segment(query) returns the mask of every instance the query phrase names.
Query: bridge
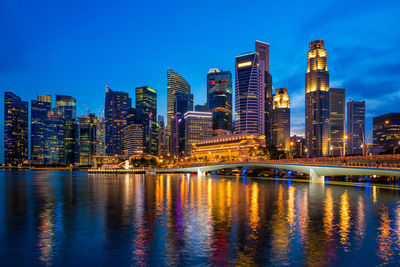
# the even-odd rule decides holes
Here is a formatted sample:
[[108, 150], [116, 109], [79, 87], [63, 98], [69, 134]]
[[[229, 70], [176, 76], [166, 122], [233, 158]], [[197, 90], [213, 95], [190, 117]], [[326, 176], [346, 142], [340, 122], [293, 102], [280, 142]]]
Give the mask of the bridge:
[[400, 177], [400, 161], [396, 159], [393, 162], [392, 157], [388, 159], [384, 157], [380, 158], [375, 157], [371, 158], [350, 157], [348, 158], [329, 158], [307, 159], [281, 160], [272, 160], [268, 161], [258, 160], [228, 163], [220, 163], [216, 164], [210, 163], [206, 163], [188, 164], [172, 168], [154, 170], [155, 173], [196, 173], [200, 176], [211, 171], [225, 169], [273, 169], [278, 170], [293, 171], [301, 173], [308, 174], [313, 181], [319, 182], [323, 182], [325, 176], [367, 175], [386, 176], [395, 176]]

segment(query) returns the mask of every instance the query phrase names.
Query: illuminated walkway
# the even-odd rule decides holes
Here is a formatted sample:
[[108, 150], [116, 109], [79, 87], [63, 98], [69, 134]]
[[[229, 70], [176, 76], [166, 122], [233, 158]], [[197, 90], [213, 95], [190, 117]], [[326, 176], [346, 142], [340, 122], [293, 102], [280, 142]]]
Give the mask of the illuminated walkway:
[[323, 182], [325, 176], [334, 176], [357, 175], [395, 176], [400, 176], [400, 169], [393, 168], [352, 166], [343, 166], [321, 165], [310, 164], [294, 163], [263, 162], [262, 162], [240, 162], [236, 163], [230, 163], [206, 165], [191, 166], [175, 168], [154, 170], [155, 173], [190, 173], [197, 172], [198, 175], [203, 175], [207, 172], [224, 169], [236, 169], [241, 170], [246, 168], [251, 169], [261, 169], [259, 168], [282, 170], [288, 170], [302, 173], [309, 174], [313, 181]]

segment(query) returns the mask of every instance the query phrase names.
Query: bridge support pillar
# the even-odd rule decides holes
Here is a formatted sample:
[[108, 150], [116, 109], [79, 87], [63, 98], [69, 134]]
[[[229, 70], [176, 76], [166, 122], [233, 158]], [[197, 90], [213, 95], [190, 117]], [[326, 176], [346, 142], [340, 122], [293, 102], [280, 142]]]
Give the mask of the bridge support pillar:
[[197, 174], [199, 178], [200, 177], [204, 175], [204, 174], [199, 167], [197, 170]]
[[312, 182], [323, 183], [324, 183], [325, 179], [325, 176], [318, 175], [315, 171], [314, 169], [310, 168], [310, 178]]

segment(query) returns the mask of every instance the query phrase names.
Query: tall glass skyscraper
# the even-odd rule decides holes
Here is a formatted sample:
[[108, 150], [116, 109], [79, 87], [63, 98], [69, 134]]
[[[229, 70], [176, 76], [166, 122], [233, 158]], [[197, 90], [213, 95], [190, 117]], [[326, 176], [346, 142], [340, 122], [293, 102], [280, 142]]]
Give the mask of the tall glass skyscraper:
[[170, 138], [170, 153], [174, 155], [178, 156], [184, 153], [185, 145], [185, 137], [184, 114], [188, 111], [193, 111], [193, 94], [188, 94], [176, 92], [174, 95], [174, 116], [170, 122], [171, 128], [170, 133], [171, 131]]
[[213, 125], [212, 127], [214, 135], [221, 135], [229, 133], [232, 133], [232, 81], [231, 72], [227, 71], [220, 71], [217, 69], [210, 69], [210, 70], [207, 76], [207, 102], [208, 110], [212, 112], [213, 120]]
[[201, 140], [212, 136], [212, 129], [213, 121], [212, 112], [207, 112], [189, 111], [184, 114], [185, 128], [185, 145], [184, 152], [185, 156], [191, 156], [193, 147], [193, 144], [197, 143]]
[[144, 116], [143, 117], [142, 122], [145, 128], [145, 152], [152, 155], [158, 155], [158, 138], [157, 115], [157, 91], [149, 86], [136, 87], [136, 100], [135, 104], [136, 106], [136, 110], [141, 111]]
[[28, 159], [28, 101], [22, 101], [20, 97], [11, 92], [5, 92], [4, 95], [4, 156], [5, 164], [17, 165]]
[[177, 93], [190, 94], [191, 90], [190, 84], [179, 74], [175, 71], [171, 69], [167, 69], [167, 124], [169, 125], [171, 120], [174, 116], [174, 97], [175, 93]]
[[347, 150], [349, 154], [363, 154], [363, 149], [367, 148], [361, 148], [361, 144], [367, 143], [368, 140], [363, 140], [369, 136], [365, 137], [365, 101], [359, 102], [353, 101], [355, 100], [351, 100], [347, 102], [347, 134], [348, 138], [347, 145]]
[[37, 164], [41, 165], [45, 164], [45, 141], [47, 136], [48, 116], [52, 109], [52, 103], [50, 95], [42, 96], [44, 95], [38, 95], [37, 100], [31, 100], [31, 145], [30, 143], [31, 151], [31, 160], [33, 164]]
[[255, 134], [259, 134], [261, 130], [261, 118], [263, 117], [260, 113], [262, 112], [260, 99], [261, 95], [260, 82], [260, 72], [259, 53], [250, 53], [237, 56], [235, 60], [235, 133], [239, 134], [244, 133]]
[[384, 150], [392, 150], [400, 146], [400, 113], [389, 113], [373, 118], [373, 147], [380, 147]]
[[65, 128], [66, 127], [65, 120], [61, 114], [62, 113], [57, 113], [57, 109], [53, 109], [48, 115], [46, 124], [45, 139], [45, 165], [65, 165], [65, 146], [64, 142]]
[[305, 134], [307, 147], [310, 155], [313, 156], [328, 156], [329, 140], [329, 73], [327, 69], [327, 53], [324, 47], [324, 41], [322, 40], [310, 41], [310, 50], [307, 54], [307, 72], [305, 75]]
[[276, 93], [273, 97], [273, 144], [275, 144], [277, 148], [281, 150], [288, 151], [290, 147], [289, 145], [290, 141], [290, 98], [287, 92], [287, 88], [277, 88]]
[[330, 124], [329, 147], [329, 155], [339, 156], [343, 154], [343, 150], [346, 145], [345, 132], [345, 89], [339, 88], [330, 88], [329, 95]]
[[105, 107], [104, 115], [105, 123], [105, 137], [106, 155], [119, 155], [122, 153], [121, 136], [121, 130], [126, 126], [127, 122], [127, 110], [129, 106], [130, 99], [128, 93], [116, 91], [111, 90], [108, 86], [106, 86]]
[[[272, 118], [267, 116], [271, 116], [270, 109], [271, 107], [266, 105], [271, 103], [272, 97], [272, 87], [266, 86], [270, 84], [267, 79], [271, 79], [269, 72], [269, 44], [264, 42], [259, 41], [255, 41], [255, 51], [259, 56], [260, 78], [259, 83], [260, 81], [260, 99], [259, 97], [260, 105], [260, 128], [259, 135], [266, 135], [266, 130], [268, 131], [269, 143], [271, 138], [271, 134], [270, 132], [272, 125], [271, 126]], [[268, 123], [268, 125], [265, 124]]]
[[60, 110], [59, 111], [66, 120], [76, 119], [76, 99], [71, 96], [60, 95], [56, 95], [56, 109]]
[[89, 116], [83, 116], [78, 118], [79, 122], [79, 141], [80, 139], [79, 146], [79, 161], [80, 165], [88, 166], [92, 166], [94, 162], [93, 159], [98, 151], [98, 146], [101, 141], [98, 137], [97, 132], [98, 134], [98, 128], [101, 127], [99, 121], [94, 113], [90, 113]]

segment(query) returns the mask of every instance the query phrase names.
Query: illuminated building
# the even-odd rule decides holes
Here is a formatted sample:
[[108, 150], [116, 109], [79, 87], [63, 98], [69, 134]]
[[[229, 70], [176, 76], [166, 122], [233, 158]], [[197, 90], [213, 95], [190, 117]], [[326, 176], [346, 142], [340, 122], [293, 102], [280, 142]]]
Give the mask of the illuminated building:
[[31, 144], [30, 142], [31, 150], [31, 162], [35, 164], [39, 164], [43, 165], [45, 162], [45, 145], [46, 131], [48, 115], [51, 112], [52, 106], [51, 96], [49, 95], [43, 96], [38, 94], [37, 100], [31, 100]]
[[[343, 147], [344, 145], [348, 144], [344, 138], [345, 136], [345, 89], [337, 88], [330, 88], [329, 95], [330, 129], [329, 155], [339, 156], [342, 155]], [[342, 144], [345, 140], [346, 144]]]
[[253, 135], [249, 134], [233, 134], [231, 135], [217, 136], [204, 139], [193, 145], [192, 158], [201, 161], [231, 161], [248, 159], [250, 156], [250, 149], [262, 146], [265, 146], [265, 136], [260, 136], [256, 134]]
[[194, 110], [197, 111], [203, 112], [207, 112], [208, 110], [207, 104], [202, 105], [198, 104], [197, 106], [196, 104]]
[[64, 126], [64, 161], [65, 165], [69, 166], [79, 162], [79, 142], [78, 125], [76, 119], [76, 99], [70, 96], [60, 95], [56, 95], [56, 112], [63, 117], [65, 125]]
[[271, 144], [272, 140], [272, 81], [272, 77], [269, 71], [269, 44], [264, 42], [259, 41], [255, 41], [255, 52], [259, 54], [260, 70], [260, 114], [261, 116], [260, 121], [260, 125], [261, 129], [260, 134], [266, 136], [266, 142]]
[[184, 114], [185, 140], [185, 156], [190, 156], [192, 151], [192, 145], [199, 142], [201, 140], [212, 136], [213, 116], [214, 115], [210, 112], [189, 111]]
[[121, 135], [122, 137], [122, 145], [123, 151], [127, 151], [127, 155], [130, 156], [141, 154], [143, 154], [143, 153], [145, 149], [145, 126], [141, 124], [132, 124], [122, 129]]
[[[136, 87], [136, 110], [142, 112], [142, 117], [140, 120], [144, 126], [145, 132], [145, 143], [144, 141], [145, 152], [152, 155], [158, 155], [158, 136], [157, 113], [157, 91], [149, 86]], [[139, 117], [138, 113], [136, 117]]]
[[65, 165], [64, 156], [65, 158], [64, 151], [64, 144], [65, 124], [65, 120], [60, 113], [57, 112], [57, 109], [53, 109], [48, 115], [45, 135], [45, 165]]
[[213, 123], [212, 127], [214, 135], [228, 134], [232, 133], [232, 82], [231, 73], [228, 71], [220, 71], [217, 69], [210, 69], [210, 70], [207, 76], [207, 105], [210, 112], [212, 112], [213, 120], [212, 118]]
[[170, 123], [171, 127], [170, 146], [170, 153], [173, 155], [178, 156], [183, 154], [185, 149], [185, 133], [184, 118], [184, 114], [189, 111], [193, 111], [193, 94], [175, 93], [174, 96], [174, 116]]
[[400, 113], [389, 113], [384, 115], [373, 118], [373, 147], [381, 147], [385, 150], [392, 149], [400, 147]]
[[305, 143], [305, 139], [301, 136], [293, 135], [295, 136], [290, 137], [290, 144], [292, 151], [293, 154], [299, 156], [305, 156], [307, 153]]
[[93, 165], [93, 157], [97, 155], [99, 143], [103, 142], [98, 139], [98, 128], [101, 127], [97, 118], [94, 113], [90, 113], [89, 116], [83, 116], [78, 118], [79, 122], [79, 136], [80, 140], [79, 145], [79, 159], [80, 165], [88, 166], [89, 165]]
[[348, 154], [363, 154], [363, 150], [360, 146], [364, 143], [365, 133], [365, 101], [358, 102], [351, 100], [347, 102], [347, 133], [348, 139], [347, 144]]
[[[174, 95], [177, 93], [190, 94], [190, 90], [191, 88], [189, 83], [179, 74], [175, 71], [171, 69], [167, 69], [167, 122], [169, 126], [171, 119], [173, 119], [174, 115]], [[168, 125], [168, 132], [170, 128]]]
[[260, 101], [261, 94], [260, 85], [260, 70], [259, 57], [258, 53], [250, 53], [236, 56], [235, 60], [235, 73], [236, 71], [235, 80], [235, 134], [247, 133], [250, 134], [259, 134], [261, 130], [261, 118], [260, 114], [261, 110]]
[[24, 161], [28, 159], [28, 101], [22, 101], [20, 97], [11, 92], [5, 92], [4, 95], [4, 156], [5, 164], [15, 165], [23, 163]]
[[277, 88], [276, 93], [273, 97], [273, 144], [276, 145], [277, 149], [287, 151], [289, 150], [290, 128], [290, 98], [287, 92], [287, 88]]
[[117, 155], [122, 152], [121, 137], [121, 130], [126, 126], [127, 122], [126, 120], [127, 110], [129, 107], [129, 98], [128, 93], [116, 91], [111, 90], [107, 85], [106, 87], [105, 108], [104, 115], [105, 133], [105, 137], [106, 155]]
[[329, 141], [329, 73], [327, 70], [327, 53], [324, 47], [324, 40], [310, 41], [310, 50], [307, 54], [307, 72], [305, 75], [305, 137], [310, 156], [324, 156], [328, 155]]
[[131, 107], [127, 109], [127, 125], [129, 125], [133, 124], [137, 122], [137, 117], [136, 119], [137, 113], [137, 112], [136, 108], [133, 108]]
[[166, 134], [166, 130], [164, 118], [163, 116], [159, 115], [158, 118], [158, 155], [166, 155], [167, 153], [167, 145], [166, 147], [167, 141]]

